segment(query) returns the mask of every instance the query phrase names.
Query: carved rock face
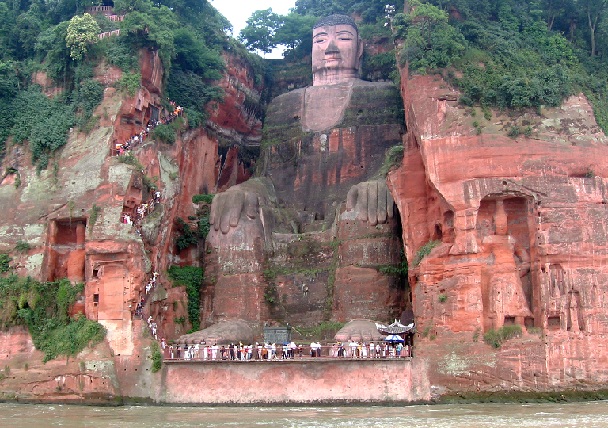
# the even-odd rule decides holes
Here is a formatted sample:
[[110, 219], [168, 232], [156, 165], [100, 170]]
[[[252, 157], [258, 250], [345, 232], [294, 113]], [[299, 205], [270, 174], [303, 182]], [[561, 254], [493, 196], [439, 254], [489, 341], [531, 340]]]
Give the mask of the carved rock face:
[[363, 50], [363, 45], [358, 35], [357, 29], [350, 25], [342, 24], [338, 25], [327, 25], [316, 28], [313, 31], [312, 68], [313, 76], [313, 86], [329, 85], [339, 83], [351, 79], [358, 78]]

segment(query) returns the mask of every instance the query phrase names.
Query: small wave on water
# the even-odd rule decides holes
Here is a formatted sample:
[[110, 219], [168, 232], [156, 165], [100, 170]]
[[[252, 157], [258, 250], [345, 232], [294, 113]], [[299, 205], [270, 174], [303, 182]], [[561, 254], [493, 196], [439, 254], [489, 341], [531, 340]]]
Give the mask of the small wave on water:
[[176, 428], [187, 427], [277, 427], [312, 428], [334, 427], [423, 428], [493, 428], [502, 427], [535, 428], [572, 427], [601, 428], [608, 427], [608, 400], [595, 402], [548, 404], [465, 404], [400, 406], [386, 407], [382, 406], [316, 407], [311, 406], [293, 407], [208, 407], [138, 406], [106, 407], [59, 405], [35, 405], [4, 403], [0, 404], [0, 426], [7, 427], [95, 427], [145, 428], [166, 427]]

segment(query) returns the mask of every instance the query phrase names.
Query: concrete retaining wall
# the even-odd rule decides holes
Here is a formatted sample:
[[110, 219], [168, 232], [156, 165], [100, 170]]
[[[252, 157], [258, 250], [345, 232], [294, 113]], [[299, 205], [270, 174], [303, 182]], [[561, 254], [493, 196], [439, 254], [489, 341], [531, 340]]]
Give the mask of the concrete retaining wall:
[[164, 363], [158, 402], [180, 404], [260, 404], [356, 402], [367, 403], [414, 402], [430, 399], [430, 388], [425, 364], [417, 359], [364, 360], [312, 360], [300, 361], [296, 359], [292, 361], [216, 362], [193, 362], [177, 361]]

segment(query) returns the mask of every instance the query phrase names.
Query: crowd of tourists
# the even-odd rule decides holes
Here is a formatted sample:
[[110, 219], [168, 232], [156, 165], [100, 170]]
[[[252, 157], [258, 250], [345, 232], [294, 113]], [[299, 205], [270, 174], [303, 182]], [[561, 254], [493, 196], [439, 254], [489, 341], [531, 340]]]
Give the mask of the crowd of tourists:
[[157, 204], [159, 204], [161, 200], [161, 194], [159, 191], [155, 191], [148, 201], [137, 206], [134, 210], [124, 211], [121, 217], [121, 223], [131, 225], [135, 225], [139, 229], [144, 218], [144, 217], [153, 212]]
[[147, 282], [145, 286], [145, 294], [141, 296], [140, 301], [136, 304], [135, 315], [141, 317], [143, 316], [143, 310], [148, 296], [151, 292], [155, 286], [159, 275], [158, 271], [153, 273], [153, 274]]
[[135, 133], [128, 139], [121, 143], [115, 140], [114, 141], [114, 155], [120, 156], [125, 154], [143, 142], [149, 135], [153, 131], [155, 127], [161, 124], [168, 124], [174, 121], [175, 119], [183, 114], [183, 107], [177, 105], [171, 100], [170, 104], [173, 109], [168, 115], [158, 120], [149, 120], [146, 127], [142, 128], [139, 133]]
[[411, 346], [401, 343], [375, 342], [366, 343], [362, 342], [351, 342], [345, 343], [339, 342], [324, 346], [317, 342], [313, 342], [309, 345], [297, 344], [293, 342], [278, 345], [274, 343], [236, 344], [225, 345], [211, 344], [204, 342], [188, 344], [167, 344], [163, 337], [161, 343], [164, 359], [174, 359], [212, 361], [242, 361], [263, 360], [272, 361], [285, 360], [308, 357], [313, 358], [343, 358], [360, 359], [383, 358], [398, 358], [411, 357]]

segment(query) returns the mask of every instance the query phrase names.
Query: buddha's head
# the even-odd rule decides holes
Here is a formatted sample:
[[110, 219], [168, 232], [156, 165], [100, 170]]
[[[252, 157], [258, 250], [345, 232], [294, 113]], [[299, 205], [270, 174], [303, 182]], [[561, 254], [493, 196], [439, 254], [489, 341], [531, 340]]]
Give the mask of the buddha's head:
[[331, 15], [319, 20], [313, 27], [312, 66], [313, 78], [313, 86], [330, 85], [358, 78], [363, 50], [363, 45], [359, 36], [357, 27], [353, 19], [345, 15]]

